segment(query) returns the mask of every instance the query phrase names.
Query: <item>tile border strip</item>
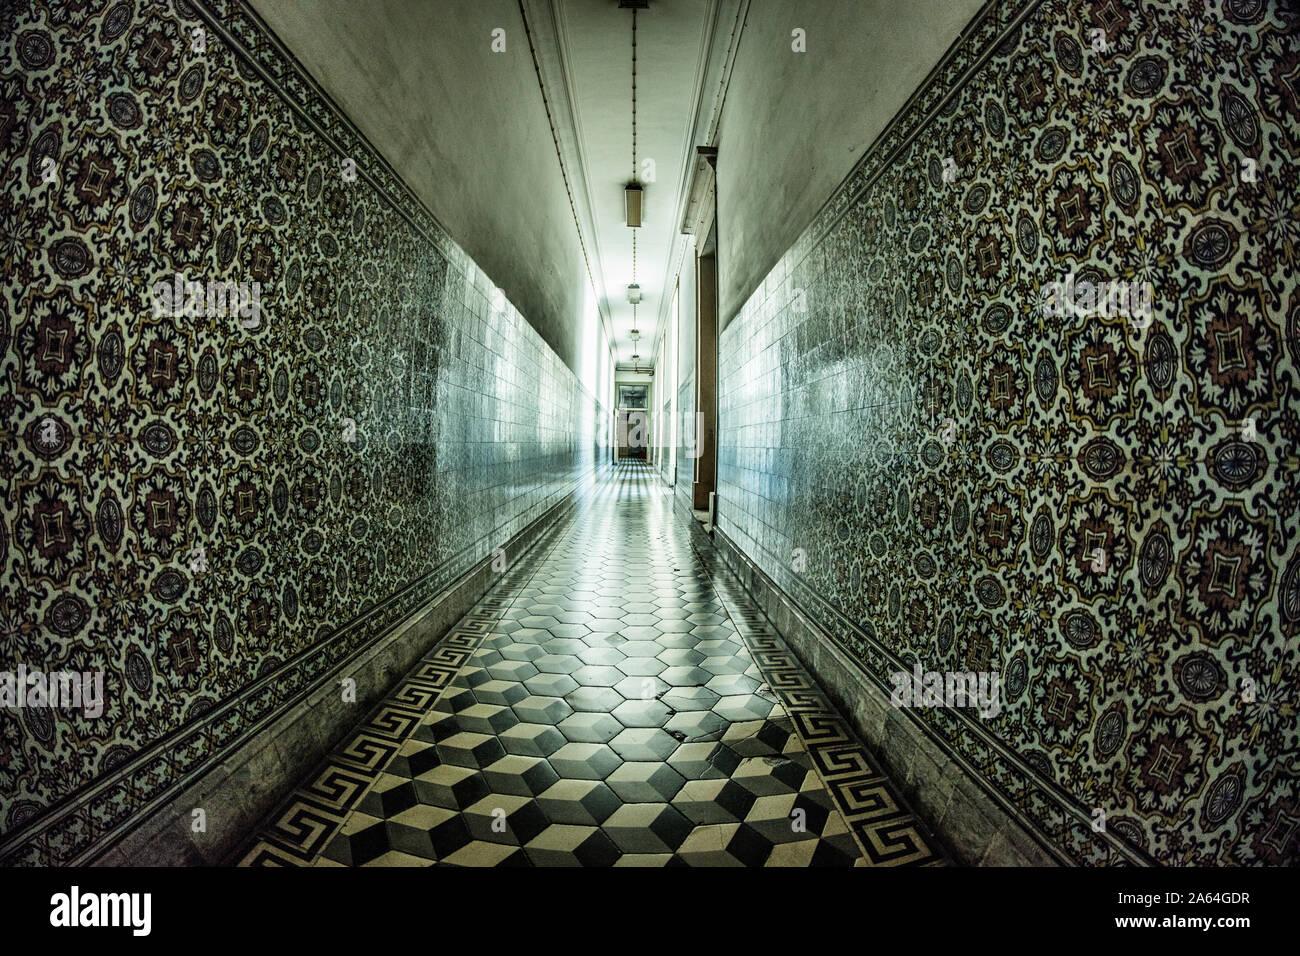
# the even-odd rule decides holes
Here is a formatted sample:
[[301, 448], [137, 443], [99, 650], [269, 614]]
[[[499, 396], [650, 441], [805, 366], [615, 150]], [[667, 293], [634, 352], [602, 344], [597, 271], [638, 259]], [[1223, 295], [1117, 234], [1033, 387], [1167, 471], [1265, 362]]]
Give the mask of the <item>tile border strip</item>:
[[307, 784], [298, 787], [266, 818], [273, 822], [258, 829], [226, 858], [226, 864], [244, 866], [311, 866], [340, 830], [347, 818], [415, 732], [425, 714], [433, 709], [444, 691], [510, 607], [537, 569], [537, 560], [572, 524], [574, 500], [571, 496], [563, 513], [556, 516], [531, 544], [506, 579], [496, 584], [411, 668], [357, 726], [314, 768]]
[[[755, 596], [750, 594], [694, 517], [673, 506], [673, 520], [687, 523], [691, 548], [710, 577], [710, 581], [767, 684], [791, 718], [793, 728], [809, 754], [816, 773], [848, 825], [868, 865], [949, 865], [951, 855], [936, 831], [911, 808], [878, 758], [866, 747], [849, 721], [838, 711], [813, 674], [792, 651]], [[738, 603], [740, 596], [756, 605], [753, 611], [743, 611]], [[910, 857], [903, 864], [898, 857]]]
[[[124, 763], [50, 805], [0, 837], [0, 865], [79, 865], [97, 860], [165, 808], [171, 799], [193, 786], [309, 698], [332, 674], [378, 647], [400, 626], [475, 569], [475, 563], [459, 575], [453, 571], [469, 553], [466, 549], [348, 621], [190, 723], [151, 743]], [[456, 267], [478, 282], [484, 276], [425, 205], [248, 4], [248, 0], [177, 0], [177, 15], [202, 22], [228, 44], [232, 52], [323, 139], [343, 154], [358, 159], [357, 171], [391, 207], [423, 235]], [[543, 500], [537, 522], [567, 500], [599, 467], [598, 461], [592, 470], [577, 473], [549, 503]], [[249, 716], [235, 723], [225, 719], [235, 710]], [[375, 636], [358, 644], [357, 635], [368, 630]], [[580, 380], [577, 386], [594, 402]], [[228, 726], [243, 727], [231, 735]]]

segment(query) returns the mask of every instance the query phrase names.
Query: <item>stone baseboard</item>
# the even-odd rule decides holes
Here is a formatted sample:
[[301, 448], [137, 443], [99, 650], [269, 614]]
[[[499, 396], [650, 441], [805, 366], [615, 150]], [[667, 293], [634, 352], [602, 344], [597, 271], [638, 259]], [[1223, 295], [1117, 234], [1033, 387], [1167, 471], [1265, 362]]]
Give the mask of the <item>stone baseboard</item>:
[[902, 794], [946, 846], [955, 862], [964, 865], [1011, 866], [1050, 866], [1068, 863], [996, 800], [976, 777], [955, 761], [906, 710], [891, 706], [887, 692], [879, 687], [722, 530], [705, 531], [697, 520], [679, 508], [679, 519], [690, 523], [692, 535], [707, 542], [774, 626], [794, 654], [825, 691], [899, 787]]
[[[428, 604], [320, 680], [308, 696], [197, 779], [94, 860], [93, 865], [201, 866], [226, 864], [252, 832], [385, 694], [488, 592], [499, 577], [490, 556], [478, 562]], [[574, 503], [576, 488], [503, 545], [508, 566], [519, 560], [558, 523]], [[345, 676], [356, 680], [356, 703], [343, 703], [338, 681]], [[205, 811], [207, 828], [205, 833], [192, 833], [192, 812], [200, 806]]]

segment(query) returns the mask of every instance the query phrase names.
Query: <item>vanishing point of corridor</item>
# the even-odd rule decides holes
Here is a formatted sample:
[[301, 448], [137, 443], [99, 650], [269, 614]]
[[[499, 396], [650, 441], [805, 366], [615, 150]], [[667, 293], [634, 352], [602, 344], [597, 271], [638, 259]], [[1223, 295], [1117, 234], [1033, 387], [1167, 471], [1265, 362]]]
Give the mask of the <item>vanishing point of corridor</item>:
[[889, 916], [900, 899], [926, 908], [923, 929], [985, 925], [994, 911], [1026, 937], [1155, 912], [1211, 869], [1217, 919], [1250, 919], [1236, 897], [1300, 857], [1300, 3], [1284, 0], [0, 0], [0, 868], [23, 867], [28, 917], [57, 930], [95, 928], [133, 867], [172, 868], [147, 880], [159, 920], [177, 919], [220, 880], [247, 919], [370, 904], [462, 898], [470, 867], [573, 867], [558, 880], [605, 882], [710, 879], [658, 868], [764, 867], [763, 882], [826, 879]]
[[242, 861], [245, 865], [714, 865], [823, 866], [940, 863], [944, 855], [842, 719], [725, 571], [693, 549], [685, 520], [673, 516], [670, 497], [646, 465], [625, 462], [581, 496], [568, 515], [484, 598], [269, 819]]

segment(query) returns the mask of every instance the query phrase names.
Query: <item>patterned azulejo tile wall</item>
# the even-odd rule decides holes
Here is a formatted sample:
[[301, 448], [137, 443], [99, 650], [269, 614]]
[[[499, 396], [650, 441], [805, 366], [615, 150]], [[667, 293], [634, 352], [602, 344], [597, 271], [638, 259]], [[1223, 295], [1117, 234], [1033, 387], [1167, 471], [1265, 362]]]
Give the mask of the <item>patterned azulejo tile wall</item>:
[[[994, 671], [1001, 675], [1002, 712], [987, 720], [955, 707], [913, 710], [960, 761], [1073, 861], [1153, 860], [1181, 864], [1275, 864], [1300, 860], [1297, 639], [1300, 623], [1300, 494], [1297, 483], [1300, 430], [1300, 205], [1298, 201], [1300, 34], [1285, 5], [1264, 0], [1163, 3], [1111, 0], [989, 4], [721, 337], [720, 527], [827, 627], [886, 690], [895, 670]], [[1077, 280], [1151, 283], [1153, 316], [1044, 316], [1043, 289], [1074, 272]], [[806, 571], [793, 571], [793, 549], [805, 549]], [[1106, 833], [1093, 830], [1095, 809], [1105, 812]]]
[[[288, 708], [339, 662], [377, 638], [564, 496], [594, 460], [597, 402], [241, 3], [49, 2], [4, 5], [0, 18], [0, 218], [3, 460], [5, 492], [0, 530], [0, 667], [104, 672], [106, 710], [97, 720], [72, 710], [0, 710], [0, 857], [7, 862], [67, 863], [104, 844], [149, 805], [226, 753], [258, 723]], [[155, 314], [153, 284], [180, 273], [188, 281], [260, 282], [261, 316]]]

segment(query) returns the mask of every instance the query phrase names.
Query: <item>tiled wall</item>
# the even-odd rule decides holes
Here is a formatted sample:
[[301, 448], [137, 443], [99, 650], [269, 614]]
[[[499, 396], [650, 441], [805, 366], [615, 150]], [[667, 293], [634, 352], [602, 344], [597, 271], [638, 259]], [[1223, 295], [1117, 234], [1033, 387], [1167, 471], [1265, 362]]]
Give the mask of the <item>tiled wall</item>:
[[[102, 718], [50, 709], [0, 710], [0, 857], [6, 862], [67, 863], [217, 760], [267, 719], [287, 709], [338, 662], [376, 639], [563, 497], [595, 462], [597, 401], [418, 203], [240, 3], [73, 3], [53, 0], [0, 11], [0, 125], [3, 384], [4, 484], [0, 530], [0, 666], [104, 672], [107, 706]], [[236, 316], [155, 316], [152, 284], [180, 272], [188, 279], [261, 282], [261, 322], [250, 330]]]
[[[1264, 0], [1179, 4], [1056, 0], [989, 4], [721, 336], [720, 527], [845, 647], [886, 691], [895, 670], [997, 671], [1002, 687], [1002, 712], [988, 720], [956, 707], [912, 710], [944, 747], [1071, 860], [1098, 863], [1134, 857], [1174, 864], [1275, 864], [1300, 860], [1300, 730], [1295, 662], [1300, 621], [1300, 498], [1296, 483], [1300, 429], [1300, 211], [1296, 161], [1300, 154], [1300, 38], [1293, 15]], [[1044, 316], [1040, 304], [1046, 283], [1077, 279], [1151, 282], [1154, 324], [1110, 316]]]

